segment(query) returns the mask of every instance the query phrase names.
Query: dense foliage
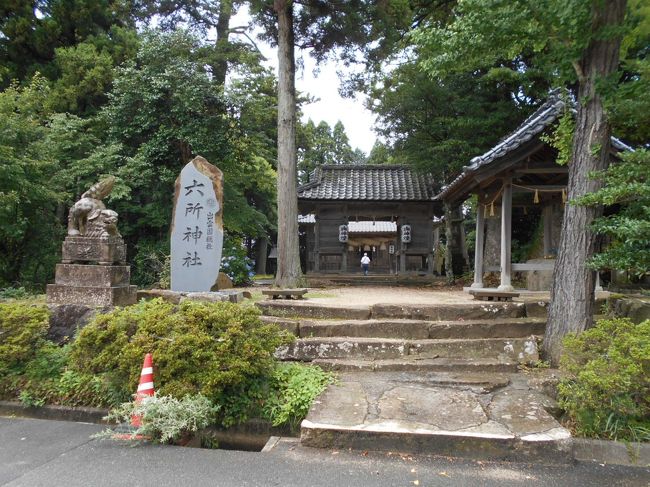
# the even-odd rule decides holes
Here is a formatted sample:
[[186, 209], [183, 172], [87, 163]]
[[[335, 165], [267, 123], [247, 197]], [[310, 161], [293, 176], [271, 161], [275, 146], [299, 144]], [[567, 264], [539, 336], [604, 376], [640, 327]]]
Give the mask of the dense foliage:
[[83, 373], [101, 375], [128, 394], [137, 387], [144, 355], [148, 352], [152, 353], [155, 366], [158, 389], [161, 395], [170, 395], [180, 398], [187, 394], [201, 393], [217, 403], [233, 389], [246, 391], [247, 382], [267, 374], [274, 366], [273, 351], [291, 338], [272, 325], [261, 324], [255, 309], [228, 303], [211, 304], [186, 302], [178, 306], [159, 300], [153, 300], [98, 316], [80, 332], [71, 348], [71, 368]]
[[[72, 343], [60, 346], [46, 339], [50, 314], [45, 306], [16, 302], [0, 304], [0, 399], [18, 399], [28, 406], [58, 405], [114, 407], [113, 416], [129, 415], [133, 408], [140, 408], [146, 420], [142, 434], [152, 435], [163, 442], [206, 425], [204, 421], [228, 427], [254, 417], [264, 418], [276, 425], [295, 427], [305, 416], [313, 400], [334, 378], [319, 368], [296, 364], [278, 364], [272, 356], [276, 348], [291, 341], [293, 337], [272, 325], [262, 324], [255, 308], [226, 303], [215, 304], [187, 302], [178, 306], [155, 300], [99, 315], [81, 331]], [[152, 352], [154, 361], [154, 381], [159, 401], [150, 406], [137, 406], [129, 401], [137, 387], [145, 352]]]
[[319, 367], [296, 364], [282, 364], [275, 369], [270, 379], [268, 398], [264, 402], [262, 413], [267, 418], [276, 426], [286, 424], [293, 428], [297, 427], [302, 419], [306, 416], [313, 401], [334, 379], [333, 375], [324, 371]]
[[232, 280], [234, 285], [241, 285], [250, 283], [254, 274], [253, 269], [254, 262], [247, 256], [246, 248], [242, 244], [241, 239], [225, 236], [223, 251], [222, 255], [221, 272], [225, 273]]
[[610, 209], [609, 213], [595, 221], [593, 225], [597, 232], [608, 237], [608, 242], [604, 249], [592, 259], [592, 264], [596, 269], [611, 270], [623, 270], [639, 277], [650, 273], [650, 152], [644, 150], [621, 154], [622, 161], [613, 164], [605, 171], [594, 176], [602, 179], [605, 187], [580, 199], [575, 203], [589, 205], [604, 205]]
[[[157, 443], [166, 443], [180, 440], [180, 439], [212, 424], [215, 420], [219, 407], [202, 395], [187, 395], [180, 399], [169, 396], [162, 396], [157, 394], [142, 401], [126, 402], [111, 410], [107, 419], [118, 424], [129, 424], [134, 416], [141, 417], [141, 425], [131, 433], [133, 438], [143, 437]], [[112, 437], [115, 433], [111, 428], [98, 436]]]
[[650, 319], [636, 325], [626, 318], [599, 320], [596, 326], [578, 335], [570, 335], [565, 338], [561, 368], [570, 375], [559, 384], [559, 396], [560, 404], [565, 410], [572, 426], [580, 435], [625, 440], [650, 441]]
[[8, 374], [9, 372], [18, 370], [35, 357], [37, 350], [44, 344], [49, 322], [49, 312], [45, 306], [34, 306], [23, 304], [15, 304], [0, 304], [0, 375]]

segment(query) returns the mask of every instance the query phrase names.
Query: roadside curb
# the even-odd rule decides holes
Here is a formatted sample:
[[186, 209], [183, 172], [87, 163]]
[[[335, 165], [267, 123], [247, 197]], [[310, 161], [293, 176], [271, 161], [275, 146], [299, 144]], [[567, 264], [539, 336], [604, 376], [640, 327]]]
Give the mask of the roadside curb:
[[581, 462], [606, 464], [642, 468], [646, 468], [650, 467], [650, 443], [625, 443], [617, 441], [604, 440], [580, 438], [573, 438], [575, 460]]
[[[572, 438], [574, 457], [576, 461], [586, 463], [594, 463], [641, 468], [650, 468], [650, 443], [626, 443], [615, 441], [580, 438]], [[85, 407], [77, 407], [50, 405], [39, 407], [33, 407], [27, 406], [17, 401], [0, 401], [0, 416], [12, 416], [41, 419], [92, 423], [97, 424], [109, 424], [102, 419], [108, 413], [108, 409]], [[278, 435], [284, 440], [286, 435], [290, 437], [291, 433], [280, 428], [270, 428], [265, 423], [261, 429], [270, 437], [265, 451], [271, 450], [280, 439]], [[241, 429], [250, 434], [254, 430], [259, 429], [262, 422], [251, 421], [250, 423], [235, 429]], [[262, 431], [255, 431], [258, 435]], [[296, 437], [290, 440], [297, 441]]]
[[76, 407], [52, 405], [47, 405], [40, 407], [35, 407], [27, 406], [17, 401], [0, 401], [0, 416], [14, 416], [41, 419], [81, 422], [100, 424], [109, 424], [102, 418], [108, 414], [108, 409], [87, 407]]

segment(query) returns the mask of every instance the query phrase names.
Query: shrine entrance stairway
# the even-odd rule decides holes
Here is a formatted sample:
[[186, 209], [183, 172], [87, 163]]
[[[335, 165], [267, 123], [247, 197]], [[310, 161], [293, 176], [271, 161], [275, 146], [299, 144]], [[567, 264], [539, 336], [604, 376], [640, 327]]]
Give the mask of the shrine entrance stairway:
[[385, 304], [334, 306], [312, 302], [258, 302], [265, 322], [276, 323], [296, 335], [295, 343], [276, 352], [280, 360], [310, 363], [338, 373], [340, 377], [316, 401], [301, 426], [301, 443], [313, 447], [437, 454], [481, 459], [564, 463], [573, 461], [571, 434], [553, 418], [558, 409], [555, 401], [544, 393], [552, 389], [557, 377], [553, 370], [534, 368], [539, 359], [538, 344], [545, 327], [545, 302], [482, 303], [476, 302], [436, 304], [433, 292], [430, 304], [414, 305]]

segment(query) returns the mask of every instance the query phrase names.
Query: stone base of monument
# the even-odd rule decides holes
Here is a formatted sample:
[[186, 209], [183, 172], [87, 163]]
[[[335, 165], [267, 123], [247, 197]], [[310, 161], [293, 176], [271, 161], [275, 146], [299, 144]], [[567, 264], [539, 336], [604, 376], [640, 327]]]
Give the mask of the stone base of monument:
[[113, 287], [128, 286], [130, 282], [130, 267], [126, 265], [94, 265], [72, 264], [57, 264], [55, 274], [55, 283], [64, 286], [81, 286], [104, 287]]
[[[47, 300], [49, 304], [60, 305], [78, 304], [93, 307], [124, 306], [137, 303], [137, 287], [130, 284], [130, 267], [126, 265], [112, 265], [116, 263], [123, 263], [125, 256], [125, 245], [120, 237], [99, 238], [77, 237], [67, 237], [63, 245], [63, 263], [56, 266], [55, 283], [47, 285]], [[76, 263], [67, 263], [72, 261], [79, 262], [98, 262], [98, 264]]]
[[98, 307], [109, 306], [125, 306], [137, 303], [137, 286], [133, 285], [108, 287], [78, 286], [65, 286], [57, 284], [47, 284], [47, 302], [50, 304], [77, 304], [82, 303], [88, 306]]
[[64, 264], [79, 263], [90, 263], [94, 262], [104, 265], [110, 265], [114, 263], [125, 264], [126, 260], [126, 246], [121, 237], [96, 237], [74, 236], [67, 236], [63, 244], [62, 251], [62, 261]]

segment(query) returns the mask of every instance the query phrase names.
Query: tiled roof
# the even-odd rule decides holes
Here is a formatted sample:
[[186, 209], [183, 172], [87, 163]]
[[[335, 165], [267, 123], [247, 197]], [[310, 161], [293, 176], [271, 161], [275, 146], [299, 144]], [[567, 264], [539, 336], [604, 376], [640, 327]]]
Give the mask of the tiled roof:
[[434, 194], [434, 182], [430, 175], [419, 174], [404, 166], [386, 165], [324, 165], [319, 167], [311, 174], [309, 183], [298, 187], [298, 198], [312, 200], [365, 200], [388, 201], [422, 201], [433, 200]]
[[385, 221], [350, 221], [348, 224], [348, 233], [397, 233], [397, 225], [395, 222]]
[[[550, 93], [549, 99], [522, 123], [518, 128], [481, 156], [474, 157], [469, 165], [464, 167], [462, 173], [442, 190], [435, 198], [441, 200], [464, 180], [472, 175], [476, 170], [489, 164], [501, 158], [535, 137], [556, 121], [565, 108], [565, 103], [560, 95], [560, 90], [555, 90]], [[611, 141], [614, 148], [620, 151], [632, 149], [617, 138], [612, 137]], [[572, 108], [573, 113], [576, 110]]]

